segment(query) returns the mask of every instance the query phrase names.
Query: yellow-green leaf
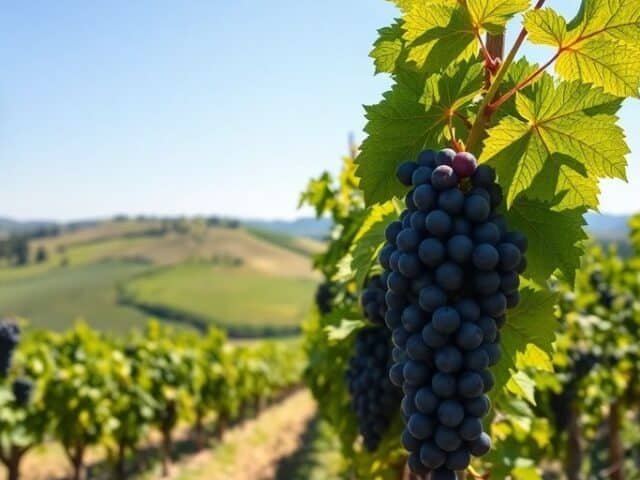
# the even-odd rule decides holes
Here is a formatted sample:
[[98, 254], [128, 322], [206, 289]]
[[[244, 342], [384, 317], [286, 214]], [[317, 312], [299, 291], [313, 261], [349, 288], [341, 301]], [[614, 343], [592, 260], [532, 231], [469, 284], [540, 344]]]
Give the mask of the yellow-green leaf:
[[564, 78], [571, 80], [579, 80], [590, 83], [603, 88], [607, 92], [622, 97], [637, 97], [640, 84], [640, 49], [635, 45], [619, 41], [614, 41], [602, 39], [592, 39], [569, 48], [560, 55], [555, 66], [556, 71]]
[[[598, 184], [601, 178], [613, 178], [626, 179], [626, 155], [629, 151], [625, 142], [623, 130], [617, 125], [618, 118], [611, 114], [620, 107], [617, 98], [600, 90], [579, 82], [564, 82], [557, 84], [551, 76], [545, 75], [540, 81], [516, 96], [516, 106], [518, 117], [508, 116], [502, 119], [497, 126], [490, 130], [481, 159], [495, 165], [506, 194], [507, 207], [511, 207], [518, 196], [532, 187], [535, 179], [545, 170], [543, 188], [534, 188], [531, 197], [547, 202], [557, 210], [579, 208], [597, 208]], [[575, 191], [572, 187], [580, 187], [580, 191]], [[546, 166], [555, 161], [551, 167]]]
[[525, 17], [524, 25], [529, 34], [529, 40], [533, 43], [538, 44], [551, 45], [559, 47], [563, 46], [567, 36], [567, 21], [554, 10], [550, 8], [544, 8], [544, 9], [528, 11]]
[[498, 34], [503, 31], [508, 21], [515, 15], [528, 9], [530, 5], [530, 0], [467, 0], [467, 7], [476, 27], [481, 30], [483, 29], [491, 33]]
[[409, 51], [408, 60], [417, 64], [419, 68], [429, 73], [436, 73], [456, 62], [470, 59], [477, 51], [475, 35], [471, 18], [466, 8], [459, 2], [455, 0], [419, 0], [414, 2], [403, 18], [404, 38], [408, 44]]
[[397, 21], [392, 25], [378, 30], [379, 37], [374, 44], [374, 47], [370, 54], [374, 61], [376, 73], [386, 72], [391, 74], [394, 70], [403, 49], [401, 22]]

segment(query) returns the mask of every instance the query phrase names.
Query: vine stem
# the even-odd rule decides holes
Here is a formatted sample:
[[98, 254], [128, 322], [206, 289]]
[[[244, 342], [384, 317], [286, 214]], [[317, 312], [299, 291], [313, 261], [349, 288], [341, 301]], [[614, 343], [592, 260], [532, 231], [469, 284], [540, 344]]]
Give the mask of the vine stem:
[[[479, 147], [485, 132], [488, 121], [495, 110], [491, 111], [490, 107], [497, 95], [502, 82], [508, 70], [525, 40], [528, 34], [527, 29], [523, 27], [507, 57], [500, 67], [480, 106], [479, 112], [477, 117], [470, 132], [466, 145], [467, 150], [477, 155]], [[542, 8], [546, 0], [539, 0], [533, 9], [537, 10]]]

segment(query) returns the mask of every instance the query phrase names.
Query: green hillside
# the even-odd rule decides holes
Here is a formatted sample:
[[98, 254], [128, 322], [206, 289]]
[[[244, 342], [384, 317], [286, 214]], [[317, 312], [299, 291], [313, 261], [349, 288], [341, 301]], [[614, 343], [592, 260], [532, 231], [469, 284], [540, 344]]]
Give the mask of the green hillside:
[[114, 332], [125, 331], [133, 327], [143, 326], [148, 315], [136, 309], [118, 303], [117, 283], [146, 270], [148, 266], [127, 262], [114, 261], [52, 270], [30, 278], [22, 279], [0, 286], [0, 304], [4, 315], [17, 315], [28, 318], [32, 327], [60, 330], [69, 328], [76, 319], [83, 318], [92, 326], [105, 331]]
[[[0, 316], [13, 315], [27, 318], [33, 326], [58, 330], [66, 328], [77, 318], [83, 318], [94, 327], [114, 332], [128, 330], [133, 326], [140, 325], [151, 315], [187, 326], [203, 327], [211, 323], [227, 327], [231, 334], [242, 336], [250, 334], [290, 332], [297, 329], [308, 307], [317, 279], [311, 268], [310, 254], [316, 245], [298, 239], [279, 236], [277, 240], [240, 228], [212, 227], [198, 221], [163, 222], [153, 221], [112, 221], [53, 237], [31, 241], [30, 247], [32, 259], [27, 266], [0, 266]], [[47, 251], [47, 260], [36, 264], [34, 254], [40, 247]]]
[[229, 266], [219, 266], [209, 263], [198, 262], [184, 264], [160, 270], [133, 280], [125, 285], [126, 297], [132, 304], [140, 306], [150, 312], [206, 324], [222, 325], [230, 332], [237, 335], [282, 332], [295, 332], [309, 310], [315, 283], [312, 279], [279, 277], [256, 272], [250, 268]]

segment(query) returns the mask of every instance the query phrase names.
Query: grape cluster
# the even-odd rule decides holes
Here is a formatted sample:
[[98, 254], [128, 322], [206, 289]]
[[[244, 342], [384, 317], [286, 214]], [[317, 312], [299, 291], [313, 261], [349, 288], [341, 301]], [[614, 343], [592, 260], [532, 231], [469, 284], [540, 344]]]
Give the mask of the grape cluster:
[[392, 332], [394, 364], [388, 373], [392, 382], [403, 388], [402, 410], [406, 425], [401, 442], [410, 453], [409, 465], [415, 474], [425, 475], [432, 471], [432, 479], [455, 479], [455, 471], [466, 470], [473, 456], [482, 456], [491, 449], [491, 440], [483, 430], [482, 419], [491, 409], [487, 394], [495, 383], [489, 368], [499, 361], [501, 354], [499, 329], [504, 325], [506, 311], [519, 303], [519, 275], [526, 267], [527, 240], [521, 233], [508, 231], [505, 218], [496, 212], [502, 201], [502, 192], [491, 167], [478, 165], [472, 154], [445, 149], [439, 152], [428, 150], [421, 153], [417, 162], [402, 163], [397, 172], [398, 179], [411, 189], [406, 198], [406, 209], [398, 220], [387, 226], [386, 241], [378, 257], [387, 277], [386, 312], [385, 321]]
[[334, 286], [329, 282], [324, 282], [318, 286], [315, 295], [315, 302], [318, 309], [321, 313], [326, 315], [331, 312], [332, 308], [332, 303], [335, 296]]
[[6, 321], [2, 321], [0, 324], [0, 376], [5, 377], [7, 376], [11, 365], [13, 354], [20, 340], [20, 330], [16, 325]]
[[25, 378], [21, 378], [15, 380], [12, 384], [12, 391], [17, 404], [23, 407], [27, 405], [30, 401], [33, 389], [33, 382], [29, 379]]
[[371, 277], [366, 287], [361, 294], [361, 305], [368, 321], [375, 325], [384, 326], [384, 321], [386, 310], [385, 297], [386, 291], [386, 287], [384, 283], [386, 276], [384, 278], [379, 275]]
[[347, 384], [352, 400], [352, 406], [357, 418], [360, 432], [363, 438], [365, 448], [369, 451], [376, 451], [400, 403], [401, 391], [391, 383], [387, 375], [391, 362], [389, 334], [385, 326], [373, 326], [364, 328], [358, 332], [355, 345], [355, 353], [352, 357], [346, 375]]

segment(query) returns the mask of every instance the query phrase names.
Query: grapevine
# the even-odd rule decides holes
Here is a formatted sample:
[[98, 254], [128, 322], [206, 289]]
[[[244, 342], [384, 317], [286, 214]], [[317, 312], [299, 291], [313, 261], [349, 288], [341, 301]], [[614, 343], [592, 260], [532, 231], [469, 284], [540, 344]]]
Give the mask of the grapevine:
[[[542, 431], [548, 431], [550, 415], [532, 419], [541, 408], [539, 397], [554, 366], [554, 342], [562, 327], [554, 314], [559, 282], [572, 291], [585, 247], [584, 213], [598, 209], [600, 181], [605, 178], [625, 179], [628, 149], [617, 115], [623, 99], [637, 96], [640, 85], [640, 10], [634, 0], [583, 0], [574, 19], [565, 19], [543, 0], [532, 3], [526, 0], [393, 0], [400, 13], [392, 24], [381, 29], [371, 54], [377, 73], [389, 75], [392, 84], [379, 103], [366, 107], [366, 138], [352, 160], [364, 205], [348, 217], [341, 211], [326, 254], [316, 262], [327, 278], [349, 288], [362, 289], [367, 278], [381, 273], [386, 282], [387, 321], [394, 343], [390, 379], [405, 390], [400, 412], [406, 421], [406, 431], [394, 439], [392, 427], [374, 454], [386, 478], [398, 478], [396, 448], [404, 445], [409, 466], [423, 478], [454, 478], [454, 471], [492, 478], [522, 478], [541, 474], [537, 461], [524, 462], [533, 454], [544, 455], [544, 434], [523, 435], [518, 422], [529, 421]], [[318, 364], [327, 356], [324, 370], [310, 377], [311, 384], [333, 372], [336, 377], [345, 373], [346, 362], [329, 363], [336, 353], [353, 351], [354, 338], [376, 308], [371, 305], [358, 322], [352, 308], [338, 296], [333, 303], [334, 316], [320, 327], [307, 332], [315, 344], [310, 357]], [[536, 66], [519, 55], [526, 42], [554, 48], [548, 60]], [[317, 182], [305, 195], [321, 210], [335, 198]], [[514, 18], [522, 27], [513, 45], [506, 45], [506, 28]], [[340, 419], [336, 400], [330, 422], [344, 431], [346, 412]], [[313, 388], [321, 404], [339, 392]], [[591, 363], [589, 350], [569, 357], [577, 363]], [[351, 451], [350, 465], [372, 457]], [[579, 384], [594, 373], [578, 372], [573, 381]], [[478, 410], [464, 406], [470, 399], [478, 399]], [[470, 465], [472, 453], [488, 455]], [[617, 306], [618, 294], [614, 290], [609, 301]], [[630, 238], [638, 246], [637, 225]], [[368, 471], [363, 476], [373, 478], [381, 471]], [[440, 395], [433, 395], [435, 377]], [[436, 154], [432, 147], [448, 147]]]
[[5, 377], [8, 375], [14, 352], [20, 340], [20, 331], [18, 326], [10, 322], [2, 321], [0, 324], [0, 376]]

